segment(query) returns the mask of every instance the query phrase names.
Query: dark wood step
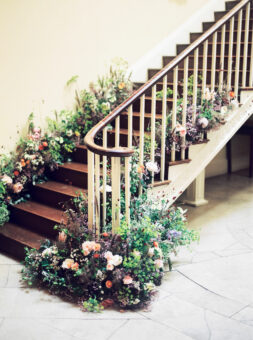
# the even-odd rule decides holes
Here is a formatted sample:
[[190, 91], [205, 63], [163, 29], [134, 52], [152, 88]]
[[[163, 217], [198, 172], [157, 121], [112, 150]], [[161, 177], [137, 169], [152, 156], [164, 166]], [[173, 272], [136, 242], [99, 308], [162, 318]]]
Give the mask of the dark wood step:
[[[198, 32], [200, 33], [190, 33], [190, 43], [194, 42], [197, 39], [204, 33], [200, 32], [202, 33]], [[229, 41], [230, 34], [228, 30], [227, 29], [225, 37], [225, 41]], [[217, 37], [217, 41], [220, 42], [221, 42], [221, 38], [222, 36], [221, 32], [218, 32]], [[233, 36], [233, 40], [236, 41], [237, 39], [237, 34], [238, 34], [237, 30], [235, 30]], [[245, 35], [245, 30], [242, 30], [241, 39], [241, 41], [244, 41]], [[252, 30], [250, 30], [249, 33], [248, 38], [250, 42], [252, 38]]]
[[59, 166], [58, 170], [50, 174], [49, 175], [50, 178], [56, 181], [59, 181], [68, 184], [76, 186], [82, 188], [87, 189], [88, 173], [88, 168], [87, 164], [80, 163], [76, 162], [71, 162], [69, 163], [63, 163], [65, 164]]
[[[190, 44], [180, 44], [178, 45], [177, 46], [177, 54], [179, 54], [185, 50], [189, 45]], [[216, 45], [217, 54], [216, 52], [217, 58], [220, 54], [221, 48], [221, 43], [219, 42], [217, 42], [217, 47]], [[212, 48], [213, 44], [214, 43], [210, 42], [208, 44], [208, 54], [212, 54]], [[234, 55], [236, 55], [236, 51], [237, 43], [235, 42], [233, 42], [233, 46], [232, 53]], [[225, 54], [228, 54], [229, 50], [229, 43], [226, 43], [225, 46]], [[249, 41], [248, 46], [248, 56], [250, 56], [251, 50], [251, 41]], [[240, 48], [241, 55], [242, 53], [243, 55], [244, 48], [244, 44], [242, 41]], [[199, 53], [202, 54], [203, 54], [203, 43], [199, 48]], [[193, 55], [193, 53], [190, 54]]]
[[70, 185], [61, 182], [51, 181], [50, 181], [35, 185], [32, 189], [32, 193], [31, 194], [33, 199], [41, 203], [49, 205], [57, 208], [64, 209], [63, 203], [78, 196], [81, 192], [85, 197], [87, 194], [87, 190], [81, 188], [76, 186]]
[[[140, 130], [140, 113], [138, 112], [133, 112], [133, 130]], [[120, 119], [120, 127], [126, 129], [128, 128], [128, 114], [129, 113], [125, 112], [121, 114]], [[144, 116], [144, 128], [146, 132], [150, 126], [151, 120], [151, 113], [145, 113]], [[156, 114], [156, 119], [160, 120], [162, 119], [162, 115], [160, 114]]]
[[54, 226], [61, 223], [64, 219], [63, 211], [40, 203], [33, 201], [26, 201], [11, 207], [11, 222], [23, 227], [39, 233], [48, 237], [52, 237], [56, 236], [58, 232], [54, 230]]
[[[214, 18], [216, 22], [225, 16], [228, 12], [229, 11], [216, 11], [214, 14]], [[246, 17], [246, 9], [243, 9], [243, 21]], [[238, 19], [238, 14], [236, 14], [235, 19], [236, 22]], [[252, 11], [252, 7], [250, 11], [250, 12], [252, 18], [253, 9]]]
[[24, 247], [39, 249], [41, 241], [45, 239], [44, 236], [32, 231], [25, 229], [22, 227], [13, 223], [7, 223], [0, 228], [0, 250], [6, 252], [6, 253], [22, 260], [24, 259], [25, 254]]
[[82, 163], [87, 164], [87, 147], [84, 145], [77, 145], [76, 149], [73, 154], [73, 158], [72, 156], [74, 162]]
[[238, 3], [238, 1], [226, 1], [225, 6], [226, 6], [226, 10], [228, 11], [235, 7]]

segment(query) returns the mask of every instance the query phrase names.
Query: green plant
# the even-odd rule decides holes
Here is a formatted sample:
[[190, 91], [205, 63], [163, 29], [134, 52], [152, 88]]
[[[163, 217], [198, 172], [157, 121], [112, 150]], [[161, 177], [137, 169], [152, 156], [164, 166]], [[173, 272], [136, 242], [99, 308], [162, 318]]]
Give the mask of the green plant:
[[83, 302], [83, 306], [85, 311], [92, 312], [100, 312], [105, 308], [100, 304], [102, 303], [95, 298], [89, 298], [88, 300]]

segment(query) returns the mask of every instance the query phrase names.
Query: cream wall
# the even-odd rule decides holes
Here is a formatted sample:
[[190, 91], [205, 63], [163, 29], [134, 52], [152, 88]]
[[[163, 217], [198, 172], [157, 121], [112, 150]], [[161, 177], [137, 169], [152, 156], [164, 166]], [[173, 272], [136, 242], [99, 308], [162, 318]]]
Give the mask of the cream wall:
[[105, 72], [111, 59], [118, 56], [122, 57], [128, 61], [130, 65], [134, 63], [163, 39], [170, 33], [175, 30], [211, 0], [102, 0], [93, 1], [79, 0], [0, 0], [0, 96], [0, 146], [5, 150], [12, 150], [18, 137], [17, 131], [24, 132], [26, 119], [32, 110], [36, 115], [38, 123], [42, 124], [44, 118], [54, 110], [69, 107], [72, 102], [73, 92], [65, 87], [66, 81], [74, 75], [79, 75], [78, 88], [86, 87], [91, 80], [95, 80], [97, 75]]

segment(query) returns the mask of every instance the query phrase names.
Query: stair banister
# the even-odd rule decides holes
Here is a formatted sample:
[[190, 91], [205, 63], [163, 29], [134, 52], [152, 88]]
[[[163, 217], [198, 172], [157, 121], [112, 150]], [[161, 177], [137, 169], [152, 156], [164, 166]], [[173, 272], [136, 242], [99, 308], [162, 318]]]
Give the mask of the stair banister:
[[[161, 162], [160, 163], [161, 171], [160, 178], [163, 182], [165, 178], [165, 137], [167, 106], [167, 98], [164, 93], [167, 93], [167, 77], [169, 72], [173, 72], [173, 92], [172, 119], [171, 130], [175, 128], [177, 121], [177, 111], [178, 85], [179, 71], [183, 73], [184, 82], [183, 91], [183, 111], [181, 125], [186, 129], [187, 89], [187, 82], [189, 74], [189, 56], [194, 53], [193, 82], [193, 103], [196, 109], [198, 82], [198, 73], [202, 72], [203, 77], [201, 86], [203, 95], [206, 85], [206, 80], [207, 72], [211, 72], [211, 89], [215, 90], [216, 86], [216, 75], [217, 71], [216, 60], [217, 46], [216, 48], [217, 36], [217, 31], [222, 28], [221, 44], [220, 49], [221, 61], [218, 85], [221, 89], [224, 82], [224, 65], [227, 23], [229, 26], [229, 43], [227, 78], [228, 86], [231, 87], [234, 22], [235, 17], [238, 13], [238, 27], [240, 32], [242, 13], [243, 9], [246, 8], [242, 77], [242, 82], [246, 87], [247, 77], [247, 65], [248, 43], [250, 12], [250, 6], [251, 0], [242, 0], [210, 28], [184, 50], [167, 65], [163, 68], [119, 106], [89, 131], [84, 140], [88, 148], [89, 172], [89, 226], [92, 230], [95, 226], [97, 236], [99, 236], [100, 224], [101, 219], [104, 225], [106, 221], [105, 216], [100, 217], [100, 193], [99, 180], [100, 156], [111, 158], [112, 208], [112, 222], [113, 232], [115, 232], [120, 220], [120, 183], [122, 171], [124, 170], [125, 178], [125, 189], [126, 203], [125, 210], [127, 219], [129, 222], [130, 187], [129, 189], [130, 158], [134, 151], [132, 148], [132, 138], [134, 134], [132, 127], [133, 104], [140, 99], [140, 123], [139, 142], [140, 164], [143, 164], [144, 150], [144, 128], [145, 106], [148, 92], [152, 91], [151, 104], [151, 149], [150, 158], [153, 162], [155, 153], [155, 132], [156, 108], [156, 87], [159, 82], [162, 82], [163, 93], [162, 104]], [[109, 147], [103, 142], [103, 146], [95, 144], [95, 138], [99, 132], [103, 131], [103, 135], [105, 139], [104, 129], [112, 122], [116, 122], [114, 131], [115, 141], [114, 147]], [[120, 146], [120, 115], [127, 111], [128, 113], [128, 145], [124, 147]], [[209, 40], [213, 42], [212, 49], [212, 57], [211, 70], [207, 69], [208, 46]], [[106, 198], [106, 184], [107, 178], [103, 174], [103, 183], [102, 187], [103, 195], [103, 205], [105, 204]], [[202, 71], [199, 72], [198, 58], [200, 47], [203, 51], [203, 58]], [[182, 138], [181, 151], [181, 160], [185, 160], [185, 138]], [[239, 86], [239, 74], [235, 72], [235, 78], [236, 82], [234, 88], [237, 95]], [[171, 162], [175, 161], [175, 144], [173, 144], [171, 152]], [[237, 45], [236, 54], [236, 60], [240, 62], [240, 50]], [[252, 69], [250, 72], [250, 82], [253, 80]], [[183, 62], [184, 65], [182, 72], [179, 66]], [[121, 165], [121, 158], [124, 158], [124, 166]], [[103, 168], [105, 168], [105, 158], [103, 158]], [[192, 114], [195, 120], [196, 111]], [[103, 207], [103, 215], [105, 210]]]

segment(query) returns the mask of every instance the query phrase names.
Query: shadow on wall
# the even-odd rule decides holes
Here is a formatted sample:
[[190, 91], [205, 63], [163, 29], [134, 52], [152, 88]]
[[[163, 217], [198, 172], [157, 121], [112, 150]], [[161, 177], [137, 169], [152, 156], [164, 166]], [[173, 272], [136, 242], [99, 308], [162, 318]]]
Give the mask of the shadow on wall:
[[168, 0], [169, 3], [175, 3], [179, 5], [185, 5], [187, 2], [187, 0]]

